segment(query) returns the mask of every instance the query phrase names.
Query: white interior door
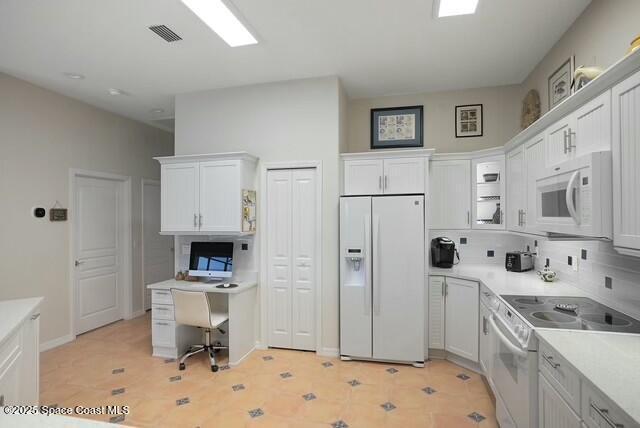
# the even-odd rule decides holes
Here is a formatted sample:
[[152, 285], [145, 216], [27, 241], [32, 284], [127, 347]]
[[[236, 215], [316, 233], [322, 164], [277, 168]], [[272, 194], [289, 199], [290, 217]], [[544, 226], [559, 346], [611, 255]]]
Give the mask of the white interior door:
[[424, 339], [425, 335], [424, 306], [425, 273], [424, 266], [424, 196], [396, 196], [374, 197], [372, 203], [373, 326], [373, 357], [379, 359], [418, 362], [424, 361]]
[[291, 275], [292, 247], [291, 237], [292, 233], [291, 222], [292, 192], [291, 172], [287, 170], [272, 170], [268, 172], [267, 207], [267, 227], [268, 293], [269, 346], [280, 347], [291, 347], [292, 343], [291, 324], [291, 295], [292, 279]]
[[316, 346], [315, 316], [316, 270], [316, 169], [287, 169], [285, 170], [269, 170], [267, 174], [267, 240], [268, 316], [268, 345], [274, 347], [314, 350]]
[[315, 169], [299, 169], [292, 171], [292, 259], [292, 347], [296, 349], [315, 350], [316, 346], [315, 333], [315, 281], [316, 259], [315, 255], [316, 239], [316, 194]]
[[172, 278], [174, 274], [174, 237], [169, 235], [160, 235], [160, 206], [161, 188], [159, 182], [144, 180], [143, 185], [143, 263], [144, 309], [147, 310], [151, 308], [151, 290], [147, 289], [146, 285], [158, 282]]
[[124, 194], [123, 183], [115, 180], [80, 176], [75, 178], [75, 214], [74, 219], [75, 267], [75, 305], [76, 335], [88, 331], [123, 318], [123, 288], [124, 284], [123, 261], [123, 232], [127, 222], [124, 212]]

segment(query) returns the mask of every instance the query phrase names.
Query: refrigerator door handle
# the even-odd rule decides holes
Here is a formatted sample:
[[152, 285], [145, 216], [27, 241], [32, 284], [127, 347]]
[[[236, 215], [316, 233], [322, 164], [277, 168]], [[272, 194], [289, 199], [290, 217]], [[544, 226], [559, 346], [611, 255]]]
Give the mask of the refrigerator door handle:
[[369, 215], [365, 216], [363, 221], [364, 231], [364, 250], [365, 254], [362, 263], [362, 267], [364, 270], [364, 314], [369, 316], [371, 308], [371, 279], [369, 276], [368, 272], [370, 265], [367, 260], [368, 256], [367, 253], [371, 247], [371, 219]]
[[376, 286], [375, 282], [379, 277], [379, 259], [378, 261], [379, 253], [379, 218], [376, 214], [373, 217], [373, 238], [372, 253], [373, 275], [372, 283], [373, 289], [373, 298], [374, 314], [379, 315], [380, 313], [380, 293], [379, 286]]

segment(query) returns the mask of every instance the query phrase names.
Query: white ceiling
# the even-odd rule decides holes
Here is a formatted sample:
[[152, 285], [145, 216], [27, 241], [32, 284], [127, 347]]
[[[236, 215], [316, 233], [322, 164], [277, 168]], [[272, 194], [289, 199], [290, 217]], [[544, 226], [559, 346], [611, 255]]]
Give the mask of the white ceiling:
[[[0, 5], [0, 71], [4, 72], [105, 109], [145, 122], [172, 116], [174, 95], [179, 93], [272, 81], [331, 75], [339, 75], [348, 94], [352, 98], [512, 84], [520, 83], [586, 7], [591, 0], [480, 0], [477, 14], [435, 20], [432, 13], [432, 0], [234, 0], [233, 4], [260, 41], [259, 45], [230, 48], [178, 0], [1, 0]], [[183, 41], [167, 43], [147, 28], [157, 24], [165, 24], [181, 36]], [[105, 90], [114, 87], [127, 91], [127, 96], [109, 96]], [[82, 73], [87, 79], [75, 81], [63, 76], [64, 72]], [[149, 111], [155, 108], [164, 108], [165, 114], [155, 115]]]

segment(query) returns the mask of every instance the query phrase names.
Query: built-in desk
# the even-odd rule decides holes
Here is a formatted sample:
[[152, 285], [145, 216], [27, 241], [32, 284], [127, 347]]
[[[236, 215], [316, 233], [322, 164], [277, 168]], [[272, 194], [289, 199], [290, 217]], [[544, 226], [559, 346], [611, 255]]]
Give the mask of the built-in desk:
[[203, 343], [202, 330], [196, 327], [176, 324], [171, 289], [178, 289], [192, 291], [201, 291], [217, 294], [219, 298], [227, 298], [229, 318], [227, 332], [229, 351], [229, 365], [238, 365], [255, 347], [255, 326], [257, 282], [253, 281], [236, 282], [239, 286], [235, 288], [216, 288], [217, 283], [193, 282], [173, 279], [148, 285], [147, 288], [152, 289], [152, 334], [153, 356], [165, 358], [177, 358], [186, 352], [187, 348], [191, 345]]

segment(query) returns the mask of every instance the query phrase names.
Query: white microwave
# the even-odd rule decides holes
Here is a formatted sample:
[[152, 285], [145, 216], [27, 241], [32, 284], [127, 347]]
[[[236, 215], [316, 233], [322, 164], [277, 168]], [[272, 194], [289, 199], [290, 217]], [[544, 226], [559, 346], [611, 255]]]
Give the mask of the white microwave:
[[557, 234], [604, 239], [612, 239], [612, 159], [610, 150], [590, 153], [555, 166], [545, 169], [536, 181], [536, 228], [541, 231]]

